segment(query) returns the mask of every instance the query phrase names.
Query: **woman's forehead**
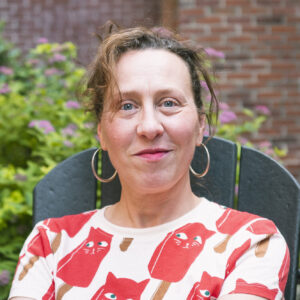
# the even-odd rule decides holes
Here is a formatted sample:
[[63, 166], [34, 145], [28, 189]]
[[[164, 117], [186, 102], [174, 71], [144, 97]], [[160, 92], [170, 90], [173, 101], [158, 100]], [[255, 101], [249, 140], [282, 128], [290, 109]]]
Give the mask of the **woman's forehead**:
[[180, 57], [173, 53], [162, 49], [147, 49], [145, 50], [132, 50], [122, 55], [117, 64], [115, 70], [115, 77], [120, 91], [126, 93], [139, 87], [144, 88], [169, 90], [174, 88], [191, 90], [191, 80], [188, 68], [186, 64]]

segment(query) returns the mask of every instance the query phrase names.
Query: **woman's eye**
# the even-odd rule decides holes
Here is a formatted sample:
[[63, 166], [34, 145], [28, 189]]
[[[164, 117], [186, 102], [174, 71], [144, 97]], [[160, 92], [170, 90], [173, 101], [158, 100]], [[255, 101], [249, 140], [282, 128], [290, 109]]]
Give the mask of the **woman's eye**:
[[134, 107], [132, 103], [124, 103], [126, 104], [122, 104], [121, 109], [124, 110], [132, 110]]
[[166, 101], [164, 101], [163, 104], [164, 107], [171, 107], [175, 106], [175, 105], [174, 101], [168, 100]]

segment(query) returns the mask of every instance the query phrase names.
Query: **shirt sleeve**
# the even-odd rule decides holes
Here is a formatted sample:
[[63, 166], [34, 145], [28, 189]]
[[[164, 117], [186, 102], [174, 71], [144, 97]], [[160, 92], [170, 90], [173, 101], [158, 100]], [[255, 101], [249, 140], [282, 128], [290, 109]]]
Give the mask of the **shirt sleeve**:
[[282, 299], [288, 275], [290, 259], [287, 245], [283, 237], [272, 221], [265, 219], [260, 219], [247, 225], [235, 235], [231, 249], [228, 254], [224, 284], [221, 291], [220, 296], [228, 294], [249, 294], [258, 296], [272, 300], [278, 300]]
[[53, 255], [48, 237], [49, 231], [47, 228], [42, 225], [40, 221], [34, 228], [26, 240], [20, 253], [19, 259], [11, 289], [9, 299], [13, 297], [27, 297], [35, 299], [46, 299], [44, 297], [53, 291], [54, 291], [53, 270]]

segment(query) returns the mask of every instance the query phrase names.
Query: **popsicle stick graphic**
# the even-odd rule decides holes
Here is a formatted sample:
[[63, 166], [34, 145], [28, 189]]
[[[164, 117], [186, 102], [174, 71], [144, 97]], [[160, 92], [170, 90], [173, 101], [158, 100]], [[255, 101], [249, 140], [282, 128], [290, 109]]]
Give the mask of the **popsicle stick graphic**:
[[51, 247], [54, 254], [58, 249], [60, 245], [61, 241], [61, 235], [62, 235], [60, 231], [55, 237], [52, 242], [51, 245]]
[[67, 284], [63, 284], [59, 289], [57, 295], [56, 300], [61, 300], [66, 293], [72, 288], [72, 286]]
[[216, 232], [208, 230], [202, 223], [189, 223], [167, 234], [165, 238], [156, 248], [148, 265], [149, 272], [152, 278], [160, 279], [161, 281], [157, 289], [154, 293], [151, 299], [154, 300], [161, 300], [167, 292], [172, 282], [178, 282], [183, 278], [192, 264], [203, 249], [204, 246], [207, 239]]
[[71, 290], [73, 286], [80, 287], [88, 287], [93, 279], [102, 261], [108, 252], [109, 252], [112, 239], [112, 235], [103, 231], [99, 228], [91, 227], [87, 238], [73, 250], [59, 261], [57, 271], [57, 276], [65, 282], [59, 289], [58, 294], [59, 294], [57, 299], [62, 299], [65, 294]]
[[47, 257], [50, 253], [51, 255], [52, 251], [50, 245], [46, 236], [46, 229], [42, 227], [38, 227], [39, 232], [38, 233], [29, 243], [27, 247], [27, 251], [33, 255], [29, 260], [27, 264], [23, 267], [23, 269], [19, 275], [18, 279], [20, 281], [24, 279], [28, 272], [34, 265], [39, 259], [39, 257]]
[[23, 280], [24, 278], [27, 274], [29, 270], [33, 267], [35, 263], [39, 258], [39, 256], [34, 256], [32, 257], [31, 257], [29, 261], [24, 267], [22, 271], [19, 275], [18, 280], [19, 278], [19, 281]]
[[127, 251], [127, 250], [131, 243], [133, 239], [134, 238], [130, 238], [127, 237], [123, 238], [123, 239], [120, 245], [120, 250], [123, 252]]
[[247, 229], [249, 231], [254, 234], [267, 234], [267, 237], [258, 243], [255, 250], [255, 256], [259, 258], [264, 257], [268, 249], [270, 238], [273, 234], [277, 233], [277, 229], [274, 223], [271, 221], [267, 219], [260, 219], [251, 224]]
[[214, 251], [218, 253], [222, 253], [226, 251], [227, 245], [231, 237], [231, 235], [227, 235], [224, 240], [223, 240], [214, 247]]
[[69, 237], [74, 237], [87, 222], [97, 211], [95, 210], [93, 211], [92, 211], [80, 214], [74, 217], [73, 215], [62, 217], [59, 222], [55, 219], [54, 218], [48, 219], [47, 219], [42, 223], [45, 225], [49, 228], [51, 232], [53, 232], [57, 233], [56, 237], [52, 240], [51, 247], [54, 254], [58, 249], [60, 245], [61, 241], [61, 233], [63, 229], [66, 233], [67, 233]]
[[232, 235], [234, 235], [241, 227], [245, 225], [252, 220], [258, 218], [257, 216], [243, 212], [241, 212], [228, 208], [227, 208], [220, 218], [216, 221], [216, 226], [219, 232], [220, 232], [227, 235], [226, 236], [224, 240], [219, 243], [214, 247], [214, 251], [217, 253], [222, 253], [226, 251], [227, 245]]
[[163, 298], [166, 293], [168, 289], [171, 284], [171, 282], [163, 281], [161, 281], [161, 282], [155, 293], [151, 299], [152, 300], [159, 300], [163, 299]]
[[258, 243], [255, 249], [255, 256], [259, 258], [264, 257], [267, 252], [270, 239], [271, 236], [267, 236], [266, 238]]

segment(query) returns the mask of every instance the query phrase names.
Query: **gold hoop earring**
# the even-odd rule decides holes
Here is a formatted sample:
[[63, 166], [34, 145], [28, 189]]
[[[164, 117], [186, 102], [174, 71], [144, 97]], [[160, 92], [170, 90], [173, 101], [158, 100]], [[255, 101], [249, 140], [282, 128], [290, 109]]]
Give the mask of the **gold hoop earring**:
[[99, 152], [100, 148], [98, 148], [94, 153], [92, 157], [91, 164], [92, 171], [96, 179], [101, 182], [106, 183], [110, 182], [116, 177], [117, 173], [116, 169], [112, 176], [106, 179], [104, 179], [98, 176], [95, 170], [95, 166], [94, 161], [97, 153]]
[[210, 163], [210, 155], [208, 150], [206, 146], [202, 143], [200, 144], [204, 147], [207, 157], [207, 164], [206, 168], [203, 173], [200, 174], [195, 172], [192, 167], [191, 164], [189, 168], [191, 172], [195, 177], [200, 178], [204, 177], [208, 172], [209, 171]]

